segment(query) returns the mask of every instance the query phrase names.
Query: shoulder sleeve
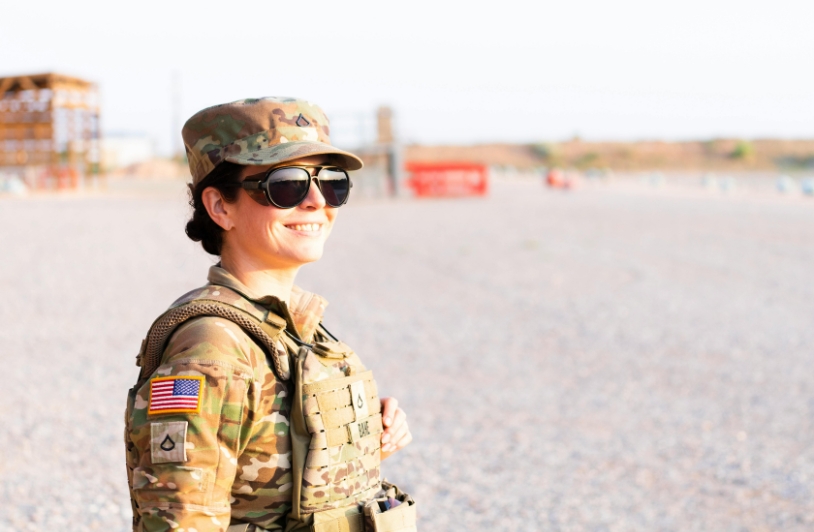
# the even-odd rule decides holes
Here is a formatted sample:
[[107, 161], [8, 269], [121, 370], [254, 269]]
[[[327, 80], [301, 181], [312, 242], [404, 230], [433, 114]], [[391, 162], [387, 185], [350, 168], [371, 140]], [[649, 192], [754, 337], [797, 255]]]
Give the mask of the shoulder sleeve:
[[135, 448], [132, 487], [143, 530], [148, 532], [181, 529], [226, 530], [230, 520], [230, 494], [236, 473], [237, 457], [251, 430], [250, 421], [253, 417], [250, 393], [258, 349], [253, 347], [253, 341], [233, 322], [213, 317], [192, 319], [180, 327], [171, 338], [159, 368], [138, 391], [126, 426]]

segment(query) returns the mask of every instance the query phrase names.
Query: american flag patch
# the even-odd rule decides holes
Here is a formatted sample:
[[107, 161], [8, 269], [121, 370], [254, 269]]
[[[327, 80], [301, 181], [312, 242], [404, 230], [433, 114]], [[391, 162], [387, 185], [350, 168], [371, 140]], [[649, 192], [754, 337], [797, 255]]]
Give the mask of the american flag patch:
[[191, 413], [200, 412], [201, 392], [204, 376], [173, 376], [153, 378], [150, 382], [150, 397], [148, 409], [148, 414]]

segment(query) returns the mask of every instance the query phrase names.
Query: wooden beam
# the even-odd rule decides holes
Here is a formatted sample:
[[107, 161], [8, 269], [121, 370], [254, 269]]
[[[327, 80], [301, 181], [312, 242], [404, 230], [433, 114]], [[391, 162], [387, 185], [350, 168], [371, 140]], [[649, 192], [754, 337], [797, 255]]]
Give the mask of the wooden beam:
[[1, 95], [8, 91], [15, 82], [16, 78], [12, 77], [8, 77], [4, 78], [0, 78], [0, 95]]
[[18, 82], [23, 89], [28, 90], [36, 90], [38, 87], [29, 77], [25, 76], [21, 76], [18, 78]]
[[94, 83], [89, 81], [74, 77], [56, 73], [44, 73], [40, 74], [36, 74], [2, 77], [0, 77], [0, 87], [6, 91], [18, 83], [23, 89], [27, 90], [39, 88], [51, 88], [57, 84], [69, 86], [74, 90], [92, 90], [96, 87]]

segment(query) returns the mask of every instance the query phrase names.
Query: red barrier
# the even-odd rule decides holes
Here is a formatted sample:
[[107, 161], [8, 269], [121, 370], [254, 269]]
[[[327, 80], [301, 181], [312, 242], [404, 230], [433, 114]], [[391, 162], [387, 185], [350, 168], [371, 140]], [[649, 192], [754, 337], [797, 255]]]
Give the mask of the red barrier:
[[430, 163], [423, 163], [413, 162], [406, 164], [405, 169], [410, 175], [407, 181], [407, 185], [414, 190], [416, 196], [423, 197], [458, 196], [485, 196], [488, 191], [488, 177], [486, 165], [473, 163], [436, 162]]
[[565, 189], [569, 189], [574, 188], [574, 181], [572, 177], [555, 168], [550, 170], [547, 175], [546, 180], [547, 185], [552, 188]]

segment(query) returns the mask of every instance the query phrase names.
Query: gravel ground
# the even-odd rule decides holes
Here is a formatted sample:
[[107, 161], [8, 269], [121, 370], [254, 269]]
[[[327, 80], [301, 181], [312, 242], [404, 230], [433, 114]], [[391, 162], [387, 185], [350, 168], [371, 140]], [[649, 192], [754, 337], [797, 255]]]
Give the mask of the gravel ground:
[[[545, 192], [537, 183], [497, 182], [489, 199], [357, 202], [344, 208], [324, 260], [303, 270], [299, 283], [332, 301], [325, 323], [376, 367], [381, 390], [402, 400], [416, 442], [384, 465], [385, 476], [403, 485], [418, 500], [422, 531], [476, 530], [705, 531], [813, 530], [814, 522], [814, 375], [811, 370], [814, 320], [814, 201], [710, 195], [593, 186], [570, 193]], [[182, 234], [186, 211], [181, 190], [135, 196], [0, 198], [0, 361], [3, 373], [0, 417], [0, 530], [127, 530], [129, 516], [121, 434], [125, 393], [136, 377], [133, 358], [151, 320], [178, 295], [202, 283], [211, 260]]]

